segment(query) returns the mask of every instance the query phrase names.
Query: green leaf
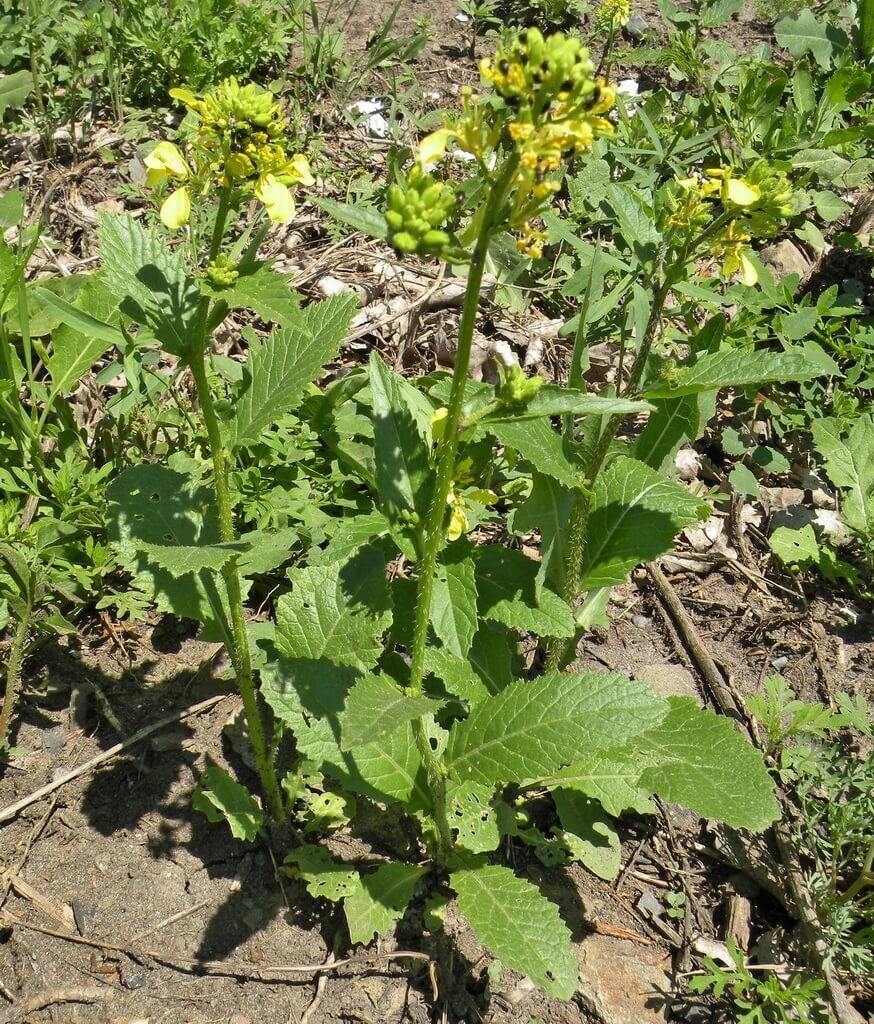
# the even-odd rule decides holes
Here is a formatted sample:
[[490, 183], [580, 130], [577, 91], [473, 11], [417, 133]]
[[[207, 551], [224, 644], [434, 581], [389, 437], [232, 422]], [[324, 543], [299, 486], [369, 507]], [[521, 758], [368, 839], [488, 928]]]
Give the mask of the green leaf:
[[154, 230], [148, 231], [128, 214], [116, 215], [101, 213], [99, 224], [99, 249], [103, 266], [102, 272], [108, 284], [119, 293], [119, 308], [138, 324], [149, 329], [167, 352], [184, 357], [197, 334], [196, 325], [200, 301], [200, 291], [196, 282], [188, 277], [182, 249], [168, 247], [165, 239], [158, 236]]
[[799, 528], [781, 527], [776, 528], [767, 540], [774, 554], [783, 562], [788, 565], [805, 565], [818, 563], [820, 554], [819, 546], [812, 525], [808, 523]]
[[511, 628], [529, 631], [539, 636], [571, 637], [575, 633], [572, 610], [559, 596], [543, 586], [537, 594], [538, 563], [516, 550], [494, 545], [486, 545], [473, 550], [480, 614], [483, 618], [499, 622]]
[[280, 653], [291, 658], [328, 659], [337, 664], [353, 666], [367, 671], [373, 667], [382, 651], [381, 637], [391, 625], [390, 601], [385, 578], [385, 556], [378, 548], [363, 548], [347, 562], [290, 569], [288, 574], [293, 589], [279, 598], [276, 609], [276, 646]]
[[655, 249], [661, 240], [661, 236], [656, 228], [653, 213], [646, 205], [641, 197], [629, 183], [614, 183], [608, 186], [608, 202], [615, 212], [620, 230], [628, 248], [633, 249], [640, 259], [645, 260], [654, 254]]
[[686, 490], [637, 460], [623, 456], [616, 459], [597, 477], [592, 493], [586, 545], [583, 561], [583, 588], [588, 590], [623, 583], [629, 570], [641, 562], [649, 561], [670, 550], [676, 533], [706, 516], [707, 505]]
[[451, 547], [444, 554], [444, 561], [438, 562], [434, 580], [431, 607], [431, 626], [447, 650], [461, 658], [466, 658], [478, 627], [477, 604], [477, 593], [474, 563], [470, 557], [454, 558], [455, 552]]
[[542, 386], [526, 406], [517, 410], [500, 410], [488, 416], [488, 424], [503, 422], [515, 423], [520, 421], [566, 414], [577, 415], [624, 415], [645, 411], [649, 406], [645, 402], [621, 398], [595, 395], [571, 388], [547, 384]]
[[382, 240], [386, 240], [388, 236], [388, 227], [382, 213], [378, 210], [355, 204], [346, 204], [324, 197], [312, 196], [311, 201], [335, 219], [370, 237]]
[[343, 517], [335, 528], [330, 540], [324, 549], [315, 549], [311, 554], [311, 564], [327, 564], [346, 561], [364, 546], [372, 543], [387, 535], [389, 531], [389, 523], [381, 513], [375, 511], [362, 515]]
[[451, 874], [450, 884], [457, 894], [458, 907], [480, 941], [506, 966], [528, 976], [551, 996], [567, 1000], [573, 997], [578, 985], [578, 966], [570, 944], [571, 936], [555, 905], [546, 900], [534, 885], [518, 877], [507, 867], [478, 864]]
[[577, 791], [558, 789], [552, 793], [563, 831], [558, 834], [568, 847], [572, 856], [600, 878], [610, 881], [618, 875], [621, 864], [621, 844], [610, 817], [597, 801]]
[[498, 693], [511, 683], [517, 675], [515, 668], [518, 652], [518, 644], [502, 626], [482, 622], [473, 642], [469, 657], [470, 665], [488, 688], [491, 693]]
[[742, 9], [742, 0], [710, 0], [702, 9], [700, 24], [707, 29], [725, 25]]
[[[107, 488], [108, 507], [107, 520], [109, 539], [117, 548], [121, 564], [136, 576], [139, 587], [150, 595], [161, 610], [202, 622], [208, 627], [207, 634], [225, 639], [227, 626], [224, 587], [212, 569], [205, 568], [181, 576], [152, 562], [144, 552], [151, 546], [160, 549], [168, 546], [184, 550], [218, 545], [220, 540], [213, 491], [192, 477], [156, 464], [142, 464], [124, 469]], [[162, 554], [159, 559], [167, 564]]]
[[497, 849], [501, 836], [496, 809], [493, 804], [494, 794], [494, 787], [484, 786], [468, 779], [454, 784], [450, 783], [447, 789], [447, 801], [449, 824], [456, 831], [455, 845], [473, 853], [485, 853]]
[[652, 402], [654, 407], [643, 430], [632, 447], [632, 455], [655, 470], [663, 470], [683, 444], [699, 437], [702, 426], [712, 415], [715, 398], [713, 394], [703, 393], [696, 395], [689, 395], [674, 399], [657, 399]]
[[528, 499], [515, 512], [513, 518], [513, 529], [516, 534], [524, 535], [535, 530], [540, 530], [540, 542], [541, 565], [538, 576], [558, 593], [563, 593], [567, 555], [568, 532], [567, 526], [576, 498], [575, 494], [550, 477], [532, 468], [532, 487]]
[[425, 674], [432, 674], [443, 683], [447, 692], [470, 703], [475, 703], [488, 697], [491, 691], [475, 671], [469, 659], [459, 657], [443, 649], [428, 644], [425, 654]]
[[847, 526], [861, 537], [869, 545], [874, 537], [874, 457], [874, 415], [867, 413], [854, 422], [845, 441], [841, 436], [840, 427], [835, 421], [819, 420], [812, 423], [812, 431], [816, 447], [824, 457], [826, 471], [832, 483], [846, 492], [842, 505], [842, 514]]
[[340, 716], [341, 750], [348, 751], [369, 743], [379, 743], [402, 725], [422, 716], [435, 713], [440, 707], [440, 703], [426, 696], [409, 696], [387, 677], [371, 675], [363, 678], [352, 687], [347, 696], [344, 713]]
[[228, 423], [232, 446], [238, 446], [258, 441], [263, 430], [294, 409], [303, 396], [306, 387], [318, 377], [326, 364], [336, 357], [354, 309], [354, 299], [350, 296], [336, 296], [307, 306], [304, 310], [286, 319], [286, 326], [271, 333], [262, 345], [250, 350], [240, 389], [234, 401], [234, 418]]
[[295, 874], [303, 880], [310, 895], [316, 898], [324, 898], [335, 903], [353, 895], [359, 890], [359, 879], [358, 872], [344, 864], [334, 861], [329, 852], [321, 846], [311, 845], [301, 845], [284, 857], [284, 865], [295, 865]]
[[417, 512], [423, 519], [427, 514], [433, 482], [427, 446], [418, 429], [416, 415], [418, 404], [410, 395], [411, 385], [387, 366], [374, 350], [370, 357], [370, 381], [373, 400], [373, 423], [376, 460], [376, 478], [381, 508], [390, 520], [401, 525], [404, 521], [401, 513]]
[[165, 570], [177, 578], [206, 569], [218, 572], [234, 557], [246, 550], [246, 544], [239, 542], [223, 545], [188, 546], [184, 545], [161, 545], [141, 542], [136, 546], [147, 558], [151, 564]]
[[826, 69], [831, 65], [833, 58], [847, 46], [849, 41], [842, 29], [830, 24], [818, 21], [809, 9], [804, 9], [797, 15], [788, 15], [780, 19], [774, 27], [774, 33], [777, 44], [788, 51], [796, 61], [809, 51], [821, 68]]
[[293, 731], [298, 752], [318, 765], [323, 772], [338, 780], [346, 790], [364, 795], [375, 801], [397, 801], [413, 812], [430, 808], [430, 798], [411, 726], [397, 728], [379, 743], [372, 743], [347, 753], [340, 750], [340, 718], [346, 697], [356, 676], [352, 669], [335, 665], [331, 661], [281, 658], [268, 661], [260, 670], [262, 695], [276, 716]]
[[34, 84], [32, 72], [28, 70], [22, 70], [11, 74], [0, 76], [0, 121], [4, 117], [7, 110], [21, 108], [33, 89]]
[[810, 352], [789, 352], [743, 351], [727, 349], [716, 353], [701, 355], [694, 364], [681, 368], [669, 384], [656, 385], [648, 388], [646, 398], [672, 398], [704, 391], [714, 391], [727, 386], [740, 387], [774, 382], [801, 381], [825, 375], [841, 376], [835, 363], [823, 352], [817, 358]]
[[812, 193], [812, 199], [818, 215], [825, 223], [830, 223], [842, 217], [848, 210], [848, 205], [834, 193], [829, 191], [819, 190]]
[[598, 800], [610, 815], [617, 817], [627, 810], [632, 810], [642, 814], [654, 812], [653, 804], [638, 783], [642, 770], [639, 762], [631, 753], [621, 750], [610, 750], [587, 756], [545, 778], [537, 780], [537, 785], [552, 789], [558, 787], [568, 791], [573, 790]]
[[798, 151], [793, 156], [793, 164], [813, 171], [820, 180], [831, 183], [842, 182], [851, 166], [851, 162], [845, 157], [831, 149], [809, 148]]
[[780, 335], [788, 341], [798, 341], [808, 336], [815, 328], [819, 320], [819, 313], [815, 307], [801, 307], [792, 314], [784, 315], [780, 321]]
[[244, 308], [253, 310], [264, 322], [293, 327], [299, 318], [300, 310], [300, 295], [289, 287], [284, 276], [272, 270], [270, 264], [263, 262], [253, 262], [238, 266], [238, 276], [231, 287], [218, 289], [210, 287], [207, 281], [202, 283], [204, 293], [223, 302], [230, 309]]
[[485, 422], [482, 427], [495, 437], [500, 444], [513, 449], [535, 469], [555, 479], [570, 489], [578, 488], [580, 481], [580, 470], [563, 436], [556, 431], [547, 419], [497, 423]]
[[375, 935], [382, 936], [404, 913], [411, 899], [417, 882], [427, 872], [427, 868], [404, 863], [389, 863], [381, 866], [374, 873], [361, 876], [359, 887], [345, 898], [344, 911], [352, 943], [369, 943]]
[[234, 838], [251, 842], [256, 839], [264, 823], [264, 816], [260, 807], [245, 787], [235, 780], [220, 766], [210, 766], [203, 773], [197, 787], [192, 795], [192, 807], [205, 815], [210, 822], [226, 821]]
[[693, 697], [671, 697], [669, 714], [658, 726], [638, 737], [634, 744], [645, 767], [641, 774], [641, 786], [667, 800], [687, 807], [704, 817], [714, 818], [733, 827], [761, 831], [779, 816], [772, 781], [759, 752], [746, 741], [728, 719], [701, 709]]
[[472, 780], [486, 785], [540, 779], [573, 762], [590, 751], [620, 746], [660, 721], [667, 712], [667, 704], [647, 686], [615, 673], [584, 672], [565, 675], [553, 672], [529, 682], [519, 681], [472, 708], [469, 718], [453, 723], [443, 762], [458, 780]]
[[745, 465], [738, 463], [731, 471], [729, 475], [729, 481], [734, 489], [740, 494], [744, 494], [755, 499], [759, 497], [759, 484], [757, 478]]
[[45, 288], [35, 287], [30, 291], [40, 304], [54, 312], [59, 320], [86, 337], [101, 341], [103, 345], [103, 352], [110, 346], [118, 343], [123, 337], [118, 326], [111, 325], [95, 318], [83, 310], [78, 308]]

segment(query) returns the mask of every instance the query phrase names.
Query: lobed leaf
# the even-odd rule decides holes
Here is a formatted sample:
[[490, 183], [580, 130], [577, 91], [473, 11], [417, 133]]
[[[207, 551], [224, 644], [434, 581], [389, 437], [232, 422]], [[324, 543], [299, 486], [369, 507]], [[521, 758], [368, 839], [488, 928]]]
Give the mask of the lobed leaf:
[[529, 631], [539, 636], [558, 637], [571, 637], [574, 633], [573, 613], [568, 605], [557, 594], [545, 587], [537, 588], [538, 563], [516, 550], [487, 544], [473, 551], [480, 616], [501, 623], [511, 628]]
[[226, 822], [235, 838], [251, 842], [255, 840], [263, 827], [264, 817], [261, 808], [245, 787], [235, 780], [220, 766], [210, 766], [203, 773], [199, 783], [192, 796], [192, 808], [204, 814], [211, 823]]
[[572, 856], [600, 878], [610, 881], [618, 875], [621, 864], [621, 843], [610, 816], [597, 800], [576, 791], [559, 788], [552, 794], [562, 828], [560, 836], [569, 849]]
[[347, 896], [344, 903], [344, 911], [352, 943], [369, 943], [375, 935], [380, 936], [386, 933], [395, 921], [403, 915], [411, 899], [417, 882], [427, 872], [427, 868], [404, 863], [389, 863], [381, 866], [374, 873], [361, 876], [358, 888]]
[[500, 422], [486, 421], [483, 426], [499, 443], [516, 451], [534, 469], [553, 478], [569, 489], [577, 489], [581, 484], [580, 471], [569, 445], [563, 435], [558, 433], [546, 418], [533, 420]]
[[424, 715], [432, 714], [440, 708], [440, 703], [427, 696], [409, 696], [387, 677], [370, 675], [355, 683], [347, 695], [344, 713], [340, 715], [341, 750], [348, 751], [369, 743], [379, 743], [402, 725]]

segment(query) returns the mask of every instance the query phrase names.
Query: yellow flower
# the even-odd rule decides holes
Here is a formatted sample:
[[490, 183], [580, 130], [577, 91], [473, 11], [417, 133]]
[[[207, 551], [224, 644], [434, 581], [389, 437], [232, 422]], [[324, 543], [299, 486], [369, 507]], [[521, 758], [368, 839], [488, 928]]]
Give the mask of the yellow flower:
[[445, 155], [448, 143], [455, 133], [446, 127], [434, 131], [425, 136], [419, 143], [416, 159], [422, 165], [427, 168], [439, 162]]
[[453, 491], [447, 496], [447, 503], [451, 508], [450, 517], [446, 532], [446, 537], [447, 541], [452, 542], [458, 540], [470, 527], [469, 522], [464, 511], [463, 499]]
[[257, 181], [254, 191], [256, 196], [263, 204], [270, 220], [276, 223], [287, 223], [291, 221], [295, 212], [295, 204], [291, 193], [287, 186], [283, 184], [272, 174], [266, 174]]
[[162, 141], [146, 156], [143, 161], [147, 171], [146, 178], [146, 185], [152, 187], [170, 178], [188, 179], [190, 172], [187, 164], [178, 148], [170, 142]]
[[735, 205], [742, 207], [750, 206], [757, 202], [761, 197], [761, 192], [759, 188], [743, 179], [739, 178], [729, 178], [726, 183], [726, 188], [727, 198]]
[[170, 194], [164, 201], [160, 210], [160, 219], [168, 228], [178, 229], [188, 222], [190, 214], [190, 199], [187, 186], [183, 186]]
[[727, 277], [739, 272], [742, 283], [749, 288], [757, 283], [758, 278], [756, 270], [745, 251], [739, 248], [727, 252], [724, 258], [722, 268], [723, 274]]

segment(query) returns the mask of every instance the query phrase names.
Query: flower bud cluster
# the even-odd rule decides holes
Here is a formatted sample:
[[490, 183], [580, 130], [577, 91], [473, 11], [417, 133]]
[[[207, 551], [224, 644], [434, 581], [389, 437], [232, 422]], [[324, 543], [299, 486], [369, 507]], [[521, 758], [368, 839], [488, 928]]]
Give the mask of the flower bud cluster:
[[315, 183], [304, 154], [287, 155], [286, 122], [279, 105], [271, 94], [253, 84], [241, 85], [232, 76], [201, 98], [186, 89], [172, 89], [170, 95], [187, 105], [197, 123], [189, 162], [170, 142], [161, 142], [145, 159], [148, 184], [153, 185], [167, 179], [185, 182], [164, 202], [160, 216], [168, 227], [179, 227], [187, 222], [190, 211], [189, 187], [194, 186], [204, 193], [211, 185], [248, 187], [263, 204], [271, 220], [285, 224], [293, 218], [295, 207], [290, 188], [298, 184], [311, 185]]
[[207, 266], [205, 274], [207, 279], [213, 287], [218, 289], [231, 287], [235, 283], [239, 276], [237, 265], [227, 254], [221, 253]]
[[389, 229], [389, 242], [401, 252], [449, 258], [453, 246], [451, 235], [443, 228], [455, 213], [456, 199], [450, 187], [424, 170], [420, 163], [415, 163], [408, 172], [402, 184], [392, 184], [387, 191], [388, 208], [385, 213], [385, 219]]

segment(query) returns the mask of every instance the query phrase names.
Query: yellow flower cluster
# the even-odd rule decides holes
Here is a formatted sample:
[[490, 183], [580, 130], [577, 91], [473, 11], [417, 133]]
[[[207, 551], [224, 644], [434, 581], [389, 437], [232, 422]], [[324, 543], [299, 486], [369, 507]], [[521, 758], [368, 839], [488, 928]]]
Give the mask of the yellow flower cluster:
[[607, 25], [614, 30], [626, 25], [630, 19], [631, 11], [629, 0], [603, 0], [596, 14], [596, 20], [601, 25]]
[[310, 186], [315, 182], [304, 154], [288, 155], [286, 151], [286, 123], [279, 105], [270, 94], [251, 84], [240, 86], [235, 78], [230, 78], [200, 99], [187, 89], [173, 89], [170, 94], [187, 106], [198, 123], [188, 162], [177, 147], [169, 142], [160, 142], [145, 158], [148, 185], [153, 186], [168, 179], [181, 185], [167, 197], [161, 208], [160, 217], [167, 227], [177, 228], [187, 223], [190, 215], [190, 188], [193, 183], [202, 190], [213, 183], [219, 186], [249, 185], [273, 222], [288, 223], [296, 211], [291, 188], [299, 184]]

